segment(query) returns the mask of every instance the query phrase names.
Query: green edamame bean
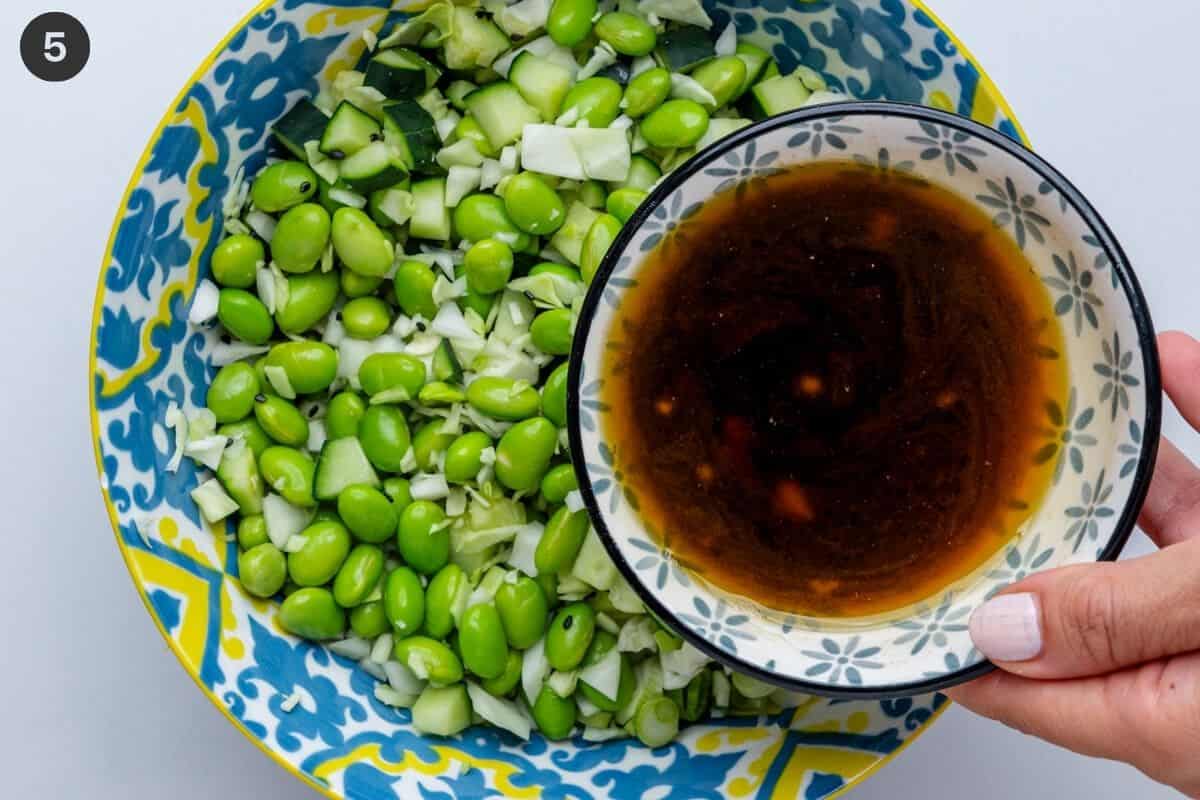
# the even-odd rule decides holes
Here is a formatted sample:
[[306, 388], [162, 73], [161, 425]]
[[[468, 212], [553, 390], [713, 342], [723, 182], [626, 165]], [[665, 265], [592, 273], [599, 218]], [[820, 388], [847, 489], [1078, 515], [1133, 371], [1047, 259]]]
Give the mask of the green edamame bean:
[[411, 502], [400, 516], [397, 535], [397, 546], [401, 556], [410, 567], [421, 574], [431, 575], [446, 565], [450, 554], [450, 540], [448, 527], [440, 527], [447, 517], [441, 505], [425, 500]]
[[585, 236], [581, 252], [580, 271], [585, 282], [590, 283], [606, 254], [620, 232], [621, 224], [617, 218], [609, 214], [601, 214], [596, 218]]
[[280, 606], [279, 621], [285, 631], [306, 639], [317, 641], [338, 638], [343, 634], [346, 625], [345, 612], [337, 604], [331, 592], [325, 588], [300, 588], [288, 595]]
[[557, 428], [545, 417], [534, 417], [517, 423], [503, 434], [496, 448], [496, 477], [501, 484], [514, 491], [529, 491], [537, 488], [549, 466], [558, 442]]
[[523, 575], [513, 583], [504, 583], [497, 591], [495, 598], [495, 607], [509, 645], [518, 650], [523, 650], [535, 644], [542, 636], [545, 631], [548, 608], [547, 598], [536, 581]]
[[597, 10], [597, 0], [553, 0], [546, 23], [546, 30], [554, 42], [565, 47], [572, 48], [582, 43], [592, 31], [593, 25], [592, 20]]
[[273, 446], [266, 449], [258, 459], [259, 468], [266, 483], [291, 504], [301, 507], [315, 507], [317, 503], [313, 496], [313, 482], [315, 470], [315, 462], [306, 452], [289, 447]]
[[388, 575], [384, 585], [383, 599], [385, 612], [397, 637], [409, 636], [420, 629], [425, 613], [425, 599], [424, 592], [417, 574], [409, 568], [401, 566], [391, 571]]
[[482, 468], [482, 454], [485, 449], [492, 446], [491, 438], [481, 431], [472, 431], [459, 436], [447, 448], [443, 471], [448, 482], [460, 484], [473, 480]]
[[622, 98], [621, 85], [609, 77], [595, 76], [580, 81], [571, 88], [564, 97], [560, 113], [567, 113], [574, 109], [578, 120], [586, 120], [589, 126], [595, 128], [604, 128], [611, 124], [620, 113], [620, 102]]
[[398, 514], [389, 498], [378, 490], [365, 484], [356, 484], [345, 488], [338, 496], [337, 501], [338, 514], [352, 533], [361, 541], [374, 544], [379, 544], [389, 539], [395, 533], [398, 520]]
[[287, 276], [288, 292], [287, 301], [276, 309], [275, 318], [280, 329], [285, 333], [296, 335], [304, 333], [326, 318], [333, 308], [338, 296], [339, 282], [336, 274], [332, 272], [311, 271], [303, 274]]
[[265, 344], [274, 332], [274, 322], [265, 305], [254, 295], [243, 289], [220, 289], [218, 304], [218, 320], [231, 335], [248, 343], [258, 345]]
[[644, 154], [640, 153], [632, 155], [629, 171], [624, 181], [611, 187], [614, 190], [624, 188], [631, 188], [649, 192], [662, 176], [662, 171], [656, 163]]
[[334, 349], [323, 342], [307, 341], [290, 341], [274, 345], [266, 356], [266, 365], [281, 367], [287, 375], [289, 383], [298, 395], [304, 395], [322, 392], [330, 386], [337, 375], [338, 355]]
[[331, 224], [331, 235], [334, 249], [339, 259], [345, 267], [357, 273], [371, 277], [381, 277], [391, 269], [395, 256], [395, 247], [366, 213], [359, 209], [347, 207], [338, 209], [333, 216]]
[[397, 515], [397, 520], [406, 507], [413, 502], [409, 480], [401, 477], [390, 477], [383, 482], [383, 491], [390, 501]]
[[582, 282], [582, 278], [578, 270], [568, 265], [554, 262], [542, 262], [531, 268], [529, 272], [530, 277], [540, 274], [554, 274], [573, 282], [578, 283]]
[[643, 201], [647, 196], [647, 192], [641, 190], [629, 188], [623, 188], [610, 193], [606, 202], [606, 210], [623, 224], [629, 220]]
[[355, 339], [366, 340], [374, 339], [387, 331], [392, 323], [390, 306], [378, 297], [368, 296], [350, 300], [342, 309], [342, 321], [348, 336]]
[[407, 316], [420, 316], [431, 321], [437, 314], [438, 306], [433, 302], [432, 291], [437, 278], [431, 268], [422, 262], [411, 260], [401, 263], [393, 279], [394, 294], [397, 302]]
[[276, 227], [271, 243], [273, 261], [285, 272], [302, 273], [311, 271], [319, 261], [330, 239], [331, 223], [329, 212], [319, 204], [304, 203], [290, 209], [282, 215]]
[[647, 55], [653, 50], [657, 42], [656, 32], [644, 19], [631, 13], [619, 11], [613, 11], [603, 15], [595, 22], [595, 32], [597, 37], [611, 46], [619, 54], [636, 57]]
[[542, 389], [541, 402], [543, 415], [557, 426], [562, 427], [566, 425], [567, 419], [566, 401], [569, 365], [564, 362], [552, 372]]
[[705, 134], [709, 124], [709, 114], [700, 104], [692, 100], [676, 98], [665, 102], [646, 116], [639, 125], [642, 135], [651, 146], [666, 149], [691, 147]]
[[341, 290], [348, 298], [353, 299], [370, 295], [376, 291], [385, 279], [377, 276], [365, 276], [348, 269], [341, 269], [339, 273], [339, 282]]
[[255, 417], [249, 417], [238, 422], [222, 425], [218, 429], [218, 433], [228, 437], [232, 440], [237, 439], [243, 440], [257, 459], [263, 451], [273, 443]]
[[425, 636], [410, 636], [395, 642], [393, 649], [393, 653], [397, 661], [409, 667], [420, 678], [427, 678], [433, 686], [441, 686], [455, 683], [463, 679], [463, 666], [458, 656], [444, 643]]
[[553, 573], [539, 572], [535, 579], [541, 589], [547, 598], [557, 598], [557, 574]]
[[523, 231], [538, 236], [551, 235], [561, 227], [566, 218], [566, 209], [561, 197], [542, 180], [532, 173], [522, 172], [509, 179], [504, 189], [504, 201], [506, 212], [514, 224]]
[[209, 387], [206, 398], [206, 405], [214, 414], [218, 423], [230, 423], [239, 421], [250, 415], [253, 410], [255, 396], [259, 393], [259, 382], [252, 366], [244, 362], [236, 362], [223, 366], [218, 372]]
[[471, 242], [478, 242], [490, 238], [495, 238], [497, 234], [515, 237], [511, 245], [513, 251], [522, 251], [528, 247], [532, 241], [529, 235], [517, 228], [507, 214], [503, 200], [494, 194], [477, 193], [465, 197], [455, 208], [453, 214], [454, 227], [460, 237]]
[[454, 140], [463, 139], [471, 140], [480, 154], [488, 158], [496, 158], [498, 153], [492, 146], [483, 129], [475, 119], [469, 115], [461, 118], [455, 127], [453, 134]]
[[245, 589], [254, 596], [264, 598], [273, 596], [282, 588], [287, 577], [287, 566], [284, 554], [269, 541], [258, 545], [240, 554], [238, 561], [239, 579]]
[[555, 616], [546, 635], [545, 650], [546, 657], [552, 668], [561, 671], [568, 671], [578, 666], [582, 661], [595, 633], [595, 611], [585, 603], [577, 602], [563, 607]]
[[338, 514], [335, 507], [324, 506], [318, 508], [309, 524], [311, 525], [320, 522], [332, 522], [344, 525], [344, 522]]
[[550, 740], [561, 740], [569, 735], [575, 724], [577, 709], [576, 703], [572, 697], [560, 698], [548, 685], [544, 685], [531, 709], [533, 718], [540, 732]]
[[466, 397], [465, 392], [453, 385], [440, 381], [434, 381], [424, 385], [418, 394], [418, 400], [422, 405], [433, 406], [444, 406], [465, 401]]
[[502, 241], [491, 239], [484, 239], [474, 243], [464, 256], [464, 267], [469, 289], [480, 294], [492, 294], [503, 289], [511, 277], [514, 261], [512, 249]]
[[670, 73], [667, 69], [659, 67], [646, 70], [630, 80], [624, 91], [624, 111], [630, 117], [636, 119], [642, 117], [662, 104], [669, 97], [671, 86]]
[[570, 568], [578, 554], [589, 529], [589, 521], [586, 511], [582, 510], [572, 512], [564, 506], [558, 509], [547, 522], [535, 552], [535, 564], [539, 573], [546, 572], [556, 573]]
[[328, 437], [331, 440], [357, 435], [360, 422], [367, 409], [366, 401], [357, 393], [350, 391], [344, 391], [331, 398], [326, 411], [325, 424]]
[[737, 95], [746, 79], [747, 72], [745, 62], [735, 55], [715, 58], [702, 64], [690, 73], [692, 77], [713, 95], [718, 107], [726, 105]]
[[344, 608], [352, 608], [361, 604], [377, 585], [384, 568], [384, 553], [379, 547], [369, 544], [359, 544], [352, 549], [334, 578], [333, 589], [334, 599]]
[[299, 447], [307, 443], [309, 432], [309, 426], [306, 418], [292, 403], [278, 396], [268, 396], [260, 394], [256, 397], [254, 410], [256, 419], [270, 438], [281, 444], [292, 447]]
[[389, 626], [382, 600], [377, 600], [363, 603], [353, 608], [349, 614], [350, 627], [354, 634], [364, 639], [373, 640], [384, 633], [388, 632]]
[[483, 376], [476, 378], [466, 389], [468, 403], [479, 412], [495, 419], [507, 421], [517, 421], [529, 418], [537, 414], [540, 401], [536, 390], [524, 382], [518, 382], [512, 379], [495, 376]]
[[433, 577], [428, 586], [426, 594], [425, 632], [440, 639], [448, 636], [455, 627], [455, 608], [461, 596], [467, 595], [471, 589], [466, 575], [461, 567], [453, 563], [448, 563]]
[[674, 739], [679, 731], [679, 709], [668, 697], [660, 695], [648, 699], [641, 704], [636, 713], [634, 720], [634, 729], [639, 740], [648, 747], [654, 748], [664, 746]]
[[558, 505], [564, 502], [567, 495], [578, 488], [577, 479], [573, 467], [570, 463], [564, 463], [550, 469], [543, 478], [541, 485], [541, 495], [550, 505]]
[[278, 162], [267, 167], [258, 174], [251, 185], [251, 198], [255, 207], [270, 214], [284, 211], [302, 203], [312, 197], [317, 191], [317, 175], [303, 162], [289, 160]]
[[413, 356], [403, 353], [374, 353], [363, 361], [358, 371], [359, 384], [368, 395], [374, 395], [387, 390], [402, 388], [408, 393], [409, 398], [416, 398], [426, 379], [426, 369], [424, 363]]
[[265, 261], [265, 249], [261, 241], [248, 234], [235, 234], [222, 241], [214, 250], [211, 261], [211, 270], [214, 281], [222, 287], [245, 289], [255, 285], [257, 267]]
[[465, 668], [481, 678], [486, 679], [496, 678], [503, 673], [508, 657], [509, 649], [500, 617], [495, 606], [489, 603], [481, 603], [470, 607], [464, 612], [459, 628], [458, 640]]
[[570, 352], [573, 333], [573, 322], [571, 309], [561, 308], [547, 310], [538, 314], [532, 322], [530, 330], [532, 344], [543, 352], [552, 355], [566, 355]]
[[419, 468], [424, 471], [431, 471], [435, 468], [438, 455], [446, 450], [456, 437], [454, 434], [441, 433], [440, 429], [443, 424], [442, 420], [436, 419], [421, 427], [412, 438], [412, 446], [415, 458]]
[[503, 672], [499, 676], [481, 682], [481, 687], [494, 696], [499, 697], [504, 697], [512, 693], [520, 682], [523, 663], [523, 655], [518, 651], [509, 649]]
[[407, 423], [402, 412], [394, 406], [382, 405], [374, 405], [366, 410], [359, 425], [358, 438], [368, 459], [376, 469], [386, 472], [398, 472], [410, 445], [410, 435]]
[[489, 295], [485, 295], [472, 291], [468, 289], [467, 293], [458, 300], [464, 311], [470, 309], [479, 315], [481, 319], [487, 319], [493, 305], [494, 305], [497, 295], [493, 294]]
[[262, 514], [242, 516], [238, 524], [237, 535], [239, 547], [243, 550], [249, 550], [261, 544], [268, 542], [269, 538], [265, 523], [265, 519]]
[[334, 578], [350, 551], [351, 539], [345, 526], [335, 522], [323, 521], [311, 525], [299, 534], [306, 539], [301, 549], [288, 554], [288, 574], [298, 586], [322, 586]]

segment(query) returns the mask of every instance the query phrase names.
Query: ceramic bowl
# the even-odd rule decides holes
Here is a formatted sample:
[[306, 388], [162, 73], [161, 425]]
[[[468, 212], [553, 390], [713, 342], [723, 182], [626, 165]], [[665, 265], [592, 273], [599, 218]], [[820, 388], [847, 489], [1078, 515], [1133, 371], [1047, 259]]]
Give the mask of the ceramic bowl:
[[[730, 666], [792, 689], [834, 696], [896, 696], [942, 688], [976, 677], [991, 667], [972, 645], [967, 624], [971, 612], [1000, 589], [1030, 574], [1070, 564], [1115, 558], [1132, 530], [1147, 489], [1159, 436], [1160, 386], [1153, 330], [1141, 291], [1119, 245], [1092, 206], [1057, 170], [1010, 138], [954, 114], [906, 104], [850, 102], [798, 110], [755, 124], [713, 145], [665, 178], [623, 229], [593, 281], [576, 330], [568, 405], [576, 469], [592, 519], [614, 560], [650, 607], [697, 647]], [[604, 354], [626, 352], [634, 359], [639, 345], [625, 326], [613, 324], [621, 304], [637, 291], [642, 269], [658, 243], [682, 231], [706, 199], [726, 191], [754, 191], [754, 182], [791, 167], [826, 162], [855, 162], [892, 177], [925, 181], [945, 187], [982, 209], [1015, 240], [1050, 294], [1066, 352], [1043, 346], [1042, 358], [1066, 359], [1070, 394], [1044, 401], [1043, 439], [1034, 460], [1055, 462], [1052, 486], [1013, 538], [977, 570], [912, 606], [894, 613], [859, 619], [822, 618], [775, 612], [723, 590], [678, 562], [664, 543], [679, 531], [657, 530], [638, 513], [638, 497], [627, 476], [639, 468], [605, 441], [605, 416], [611, 410], [601, 399], [606, 373], [622, 360]]]
[[[89, 369], [93, 441], [104, 498], [120, 551], [156, 625], [202, 693], [242, 732], [276, 762], [331, 798], [535, 796], [585, 798], [828, 798], [859, 782], [913, 740], [945, 706], [941, 695], [929, 694], [899, 701], [838, 703], [817, 699], [770, 718], [714, 720], [690, 727], [669, 747], [651, 751], [633, 742], [521, 742], [480, 727], [449, 741], [423, 739], [411, 729], [408, 713], [380, 705], [371, 693], [375, 681], [347, 660], [283, 634], [275, 623], [276, 607], [244, 595], [236, 580], [236, 549], [224, 530], [203, 525], [188, 495], [199, 477], [187, 460], [176, 474], [166, 470], [171, 446], [163, 415], [171, 402], [190, 410], [203, 404], [211, 368], [212, 337], [185, 324], [186, 311], [222, 232], [221, 202], [239, 168], [252, 176], [264, 163], [268, 128], [299, 97], [313, 94], [335, 73], [360, 59], [365, 30], [379, 31], [396, 18], [387, 0], [277, 0], [260, 3], [214, 49], [184, 86], [153, 133], [116, 212], [112, 238], [105, 250], [94, 310]], [[1016, 138], [1023, 136], [1002, 97], [958, 41], [918, 0], [847, 0], [795, 3], [778, 0], [730, 0], [709, 5], [719, 25], [733, 18], [740, 32], [769, 47], [785, 69], [803, 61], [853, 96], [913, 101], [961, 111]], [[283, 700], [299, 694], [301, 704], [286, 712]]]

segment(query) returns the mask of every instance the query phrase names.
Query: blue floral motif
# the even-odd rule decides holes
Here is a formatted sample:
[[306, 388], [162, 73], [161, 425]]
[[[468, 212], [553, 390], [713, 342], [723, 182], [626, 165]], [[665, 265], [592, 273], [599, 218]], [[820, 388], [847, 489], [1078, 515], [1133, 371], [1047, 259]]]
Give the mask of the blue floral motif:
[[968, 629], [964, 621], [971, 610], [970, 604], [953, 608], [954, 593], [947, 593], [940, 604], [936, 608], [922, 607], [911, 618], [894, 623], [894, 627], [906, 632], [892, 643], [900, 646], [912, 642], [911, 655], [917, 655], [931, 642], [937, 648], [945, 648], [949, 643], [945, 633], [958, 633]]
[[1105, 482], [1105, 470], [1101, 469], [1095, 483], [1084, 482], [1081, 492], [1081, 504], [1067, 508], [1066, 515], [1072, 521], [1063, 539], [1068, 542], [1074, 541], [1072, 552], [1077, 552], [1084, 540], [1097, 541], [1099, 534], [1099, 521], [1113, 517], [1116, 511], [1105, 504], [1113, 492], [1114, 484]]
[[596, 424], [592, 412], [607, 413], [611, 408], [599, 398], [604, 382], [602, 378], [584, 383], [580, 391], [579, 417], [581, 426], [588, 431], [596, 431]]
[[971, 172], [978, 172], [977, 160], [986, 156], [986, 151], [966, 143], [972, 138], [969, 133], [922, 121], [918, 123], [925, 136], [907, 136], [907, 140], [925, 147], [918, 156], [924, 161], [941, 160], [945, 167], [948, 175], [953, 176], [959, 166]]
[[1130, 409], [1129, 389], [1140, 385], [1140, 380], [1131, 369], [1134, 358], [1134, 350], [1122, 351], [1119, 332], [1114, 332], [1111, 346], [1107, 340], [1102, 343], [1103, 363], [1094, 363], [1093, 370], [1106, 380], [1100, 394], [1100, 403], [1110, 401], [1111, 418], [1115, 420], [1119, 409], [1126, 410]]
[[915, 162], [908, 160], [896, 162], [887, 148], [880, 148], [874, 160], [860, 154], [854, 154], [854, 160], [862, 166], [878, 170], [886, 178], [894, 175], [907, 180], [920, 180], [914, 176]]
[[1049, 562], [1055, 551], [1053, 546], [1041, 547], [1041, 534], [1036, 534], [1027, 542], [1017, 542], [1006, 551], [1002, 565], [989, 571], [986, 577], [999, 583], [987, 594], [989, 598], [1007, 586], [1020, 581], [1039, 570]]
[[723, 599], [717, 601], [716, 605], [712, 606], [701, 597], [695, 596], [692, 603], [698, 614], [680, 613], [679, 617], [704, 637], [715, 642], [728, 652], [737, 653], [736, 639], [745, 640], [755, 640], [755, 636], [742, 628], [751, 620], [746, 613], [727, 613], [730, 609]]
[[130, 213], [119, 225], [113, 247], [113, 263], [106, 275], [105, 284], [107, 289], [116, 293], [122, 292], [135, 283], [142, 297], [148, 300], [152, 283], [159, 277], [157, 288], [165, 285], [171, 270], [186, 265], [191, 257], [191, 247], [184, 241], [182, 220], [172, 222], [179, 201], [171, 200], [158, 207], [153, 193], [139, 187], [130, 197], [127, 207]]
[[[705, 167], [704, 174], [714, 177], [724, 178], [713, 191], [714, 195], [735, 187], [735, 196], [740, 197], [754, 183], [764, 180], [769, 176], [778, 174], [783, 170], [772, 166], [779, 159], [779, 151], [771, 151], [757, 154], [758, 142], [753, 140], [741, 150], [730, 150], [723, 157], [724, 165]], [[686, 211], [684, 216], [690, 215]]]
[[624, 475], [615, 462], [615, 451], [602, 441], [598, 448], [602, 463], [585, 462], [592, 490], [598, 502], [603, 495], [611, 493], [609, 501], [609, 513], [616, 513], [623, 499], [635, 510], [639, 507], [637, 496], [624, 482]]
[[123, 306], [115, 314], [107, 307], [101, 310], [101, 320], [97, 354], [100, 359], [119, 369], [127, 369], [133, 366], [140, 352], [140, 335], [145, 322], [144, 318], [133, 320], [127, 307]]
[[[1089, 233], [1082, 236], [1081, 239], [1083, 243], [1096, 250], [1092, 267], [1095, 272], [1101, 272], [1112, 266], [1112, 261], [1107, 251], [1097, 237], [1093, 234]], [[1109, 272], [1113, 289], [1118, 288], [1119, 282], [1119, 278], [1116, 270], [1114, 269]]]
[[654, 570], [654, 585], [660, 590], [666, 587], [667, 577], [672, 577], [681, 585], [686, 587], [691, 585], [691, 581], [687, 574], [678, 564], [676, 560], [667, 555], [661, 547], [645, 539], [638, 537], [631, 537], [628, 541], [634, 547], [648, 554], [633, 563], [634, 569], [641, 571]]
[[848, 146], [846, 136], [853, 134], [862, 134], [862, 129], [843, 123], [844, 117], [831, 117], [798, 123], [793, 127], [798, 131], [787, 142], [788, 146], [794, 148], [808, 146], [813, 156], [819, 156], [825, 146], [844, 151]]
[[1084, 468], [1083, 449], [1097, 444], [1098, 439], [1086, 430], [1095, 417], [1095, 409], [1090, 407], [1081, 410], [1077, 408], [1078, 393], [1076, 387], [1071, 387], [1065, 412], [1055, 399], [1048, 399], [1045, 404], [1046, 413], [1052, 427], [1042, 431], [1042, 435], [1050, 439], [1034, 454], [1034, 463], [1043, 464], [1057, 456], [1053, 479], [1055, 485], [1060, 481], [1065, 463], [1069, 463], [1077, 474], [1082, 474]]
[[880, 669], [884, 666], [881, 662], [870, 660], [881, 652], [881, 648], [876, 646], [860, 647], [861, 636], [853, 636], [842, 644], [831, 638], [824, 638], [821, 643], [822, 651], [802, 651], [802, 654], [818, 662], [805, 670], [805, 675], [811, 678], [825, 675], [829, 684], [836, 685], [844, 678], [850, 685], [863, 685], [861, 669]]
[[985, 182], [990, 194], [978, 194], [975, 199], [996, 211], [992, 222], [998, 227], [1013, 226], [1015, 238], [1019, 247], [1024, 250], [1027, 240], [1027, 235], [1039, 244], [1046, 242], [1042, 228], [1051, 226], [1050, 221], [1036, 210], [1036, 200], [1032, 195], [1019, 193], [1012, 179], [1006, 178], [1003, 188], [990, 178]]
[[1131, 418], [1128, 423], [1129, 439], [1118, 446], [1118, 452], [1126, 458], [1120, 469], [1119, 478], [1126, 478], [1136, 469], [1139, 462], [1142, 449], [1142, 431], [1138, 422]]
[[1052, 256], [1057, 275], [1042, 276], [1043, 283], [1060, 294], [1053, 308], [1058, 317], [1073, 314], [1073, 329], [1076, 336], [1082, 335], [1082, 324], [1085, 319], [1093, 329], [1099, 329], [1099, 320], [1096, 312], [1097, 308], [1103, 306], [1103, 300], [1092, 290], [1093, 276], [1089, 270], [1079, 270], [1074, 253], [1069, 251], [1065, 262], [1057, 253]]
[[650, 234], [640, 244], [640, 252], [648, 252], [662, 240], [667, 248], [672, 242], [677, 241], [682, 237], [689, 218], [699, 210], [703, 203], [697, 202], [682, 208], [682, 191], [675, 191], [668, 200], [660, 204], [643, 224], [642, 229]]

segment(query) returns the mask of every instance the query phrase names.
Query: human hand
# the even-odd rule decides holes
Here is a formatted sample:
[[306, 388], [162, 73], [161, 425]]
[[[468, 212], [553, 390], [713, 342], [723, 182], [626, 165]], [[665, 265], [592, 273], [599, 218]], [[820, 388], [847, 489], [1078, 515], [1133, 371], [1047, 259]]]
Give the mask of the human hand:
[[[969, 627], [977, 648], [1001, 669], [947, 692], [955, 702], [1016, 729], [1083, 754], [1126, 762], [1193, 798], [1200, 798], [1200, 469], [1164, 438], [1139, 524], [1161, 549], [1151, 555], [1123, 562], [1081, 565], [1048, 571], [1019, 582], [976, 610]], [[1190, 425], [1200, 431], [1200, 341], [1172, 331], [1158, 338], [1164, 390]]]

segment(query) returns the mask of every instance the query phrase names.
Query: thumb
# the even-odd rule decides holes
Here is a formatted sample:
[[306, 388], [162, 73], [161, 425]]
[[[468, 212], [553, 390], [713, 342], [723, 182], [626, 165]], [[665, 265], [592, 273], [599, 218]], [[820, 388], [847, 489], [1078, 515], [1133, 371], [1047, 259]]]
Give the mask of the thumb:
[[980, 606], [970, 618], [970, 633], [975, 644], [984, 655], [1006, 671], [1029, 678], [1060, 679], [1104, 674], [1135, 664], [1200, 649], [1200, 540], [1193, 539], [1138, 559], [1117, 563], [1086, 564], [1048, 571], [1022, 581]]

